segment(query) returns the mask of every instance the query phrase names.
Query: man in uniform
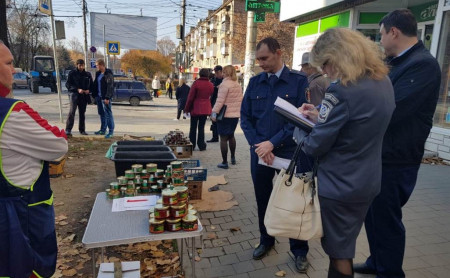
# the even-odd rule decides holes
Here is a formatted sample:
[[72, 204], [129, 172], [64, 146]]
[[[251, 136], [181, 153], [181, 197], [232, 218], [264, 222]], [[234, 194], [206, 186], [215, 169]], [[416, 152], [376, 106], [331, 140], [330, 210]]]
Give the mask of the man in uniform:
[[88, 135], [85, 130], [85, 114], [87, 105], [90, 101], [89, 90], [92, 82], [92, 78], [90, 73], [85, 71], [85, 63], [83, 59], [78, 59], [76, 63], [77, 69], [73, 70], [69, 73], [67, 81], [66, 86], [68, 90], [70, 101], [70, 108], [68, 116], [66, 122], [66, 127], [65, 131], [67, 136], [70, 137], [72, 136], [71, 130], [73, 129], [75, 113], [78, 106], [79, 116], [79, 130], [80, 134], [84, 135]]
[[379, 277], [405, 277], [402, 267], [405, 248], [405, 228], [402, 222], [402, 208], [406, 203], [411, 195], [416, 183], [417, 175], [424, 152], [424, 145], [432, 126], [439, 93], [441, 74], [439, 65], [435, 59], [417, 38], [417, 23], [411, 11], [404, 9], [392, 11], [380, 21], [381, 43], [385, 50], [390, 68], [389, 76], [394, 88], [396, 107], [384, 137], [382, 155], [382, 179], [381, 192], [374, 200], [366, 216], [365, 224], [370, 250], [370, 256], [365, 263], [354, 266], [355, 272], [371, 274], [375, 274]]
[[[222, 83], [223, 79], [222, 66], [218, 65], [214, 67], [214, 77], [210, 79], [214, 86], [214, 90], [213, 94], [210, 99], [211, 103], [211, 107], [214, 107], [218, 94], [218, 86]], [[208, 140], [207, 142], [211, 143], [212, 142], [218, 142], [219, 140], [217, 128], [217, 123], [215, 120], [211, 125], [210, 129], [212, 132], [212, 139]]]
[[[297, 145], [293, 140], [293, 134], [294, 126], [288, 123], [280, 116], [274, 112], [274, 103], [277, 97], [281, 97], [295, 106], [299, 107], [306, 102], [305, 91], [308, 85], [306, 74], [292, 71], [283, 64], [280, 46], [277, 40], [269, 37], [262, 40], [257, 44], [256, 58], [264, 72], [250, 79], [249, 85], [246, 90], [241, 108], [241, 127], [250, 146], [251, 160], [251, 172], [257, 202], [260, 234], [260, 243], [253, 253], [253, 259], [261, 259], [268, 253], [275, 243], [275, 238], [269, 235], [264, 224], [265, 213], [271, 193], [273, 185], [272, 181], [276, 172], [275, 169], [258, 164], [259, 157], [270, 166], [275, 156], [291, 159]], [[290, 239], [290, 248], [295, 258], [295, 264], [298, 272], [305, 273], [309, 264], [306, 258], [308, 250], [308, 242]], [[302, 153], [298, 171], [303, 172], [311, 170], [310, 163]]]
[[323, 76], [321, 72], [317, 68], [312, 66], [309, 62], [310, 52], [305, 52], [302, 56], [301, 71], [305, 73], [308, 77], [308, 81], [309, 85], [308, 89], [306, 91], [306, 98], [308, 102], [316, 106], [320, 105], [325, 95], [325, 93], [330, 84], [329, 79]]
[[65, 154], [68, 148], [66, 137], [64, 131], [52, 126], [36, 112], [23, 102], [15, 99], [5, 98], [11, 91], [14, 71], [12, 54], [2, 41], [0, 41], [0, 160], [1, 164], [0, 179], [0, 277], [22, 277], [26, 278], [51, 277], [56, 269], [57, 249], [53, 202], [53, 195], [50, 185], [48, 161], [54, 160]]

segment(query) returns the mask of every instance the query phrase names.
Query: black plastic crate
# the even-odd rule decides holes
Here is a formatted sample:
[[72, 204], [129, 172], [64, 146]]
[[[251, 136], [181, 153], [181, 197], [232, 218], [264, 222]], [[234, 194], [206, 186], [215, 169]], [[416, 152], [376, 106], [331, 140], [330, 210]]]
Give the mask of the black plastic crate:
[[131, 140], [127, 141], [117, 141], [117, 144], [120, 145], [165, 145], [164, 141], [163, 140], [159, 140], [143, 141], [136, 141]]
[[116, 176], [123, 176], [126, 170], [131, 170], [131, 166], [134, 164], [143, 164], [145, 169], [146, 163], [156, 163], [159, 169], [166, 169], [167, 165], [171, 162], [177, 160], [176, 156], [171, 152], [116, 152], [111, 159], [115, 164]]
[[168, 152], [172, 152], [172, 150], [169, 146], [163, 145], [119, 145], [113, 147], [113, 151], [116, 152], [128, 152], [132, 151], [132, 152], [136, 151], [140, 152], [142, 151], [146, 152], [151, 151], [162, 152], [166, 151]]

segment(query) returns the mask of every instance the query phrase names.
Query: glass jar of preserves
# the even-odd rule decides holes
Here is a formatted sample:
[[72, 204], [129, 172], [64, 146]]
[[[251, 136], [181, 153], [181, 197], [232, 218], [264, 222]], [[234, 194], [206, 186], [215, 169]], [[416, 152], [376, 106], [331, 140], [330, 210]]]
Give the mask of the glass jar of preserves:
[[141, 164], [134, 164], [133, 163], [132, 168], [133, 173], [141, 173], [143, 169], [143, 165]]
[[178, 203], [177, 195], [177, 191], [169, 189], [164, 189], [166, 190], [162, 190], [162, 194], [163, 204], [166, 205], [174, 205]]
[[186, 205], [184, 204], [178, 205], [178, 204], [170, 207], [170, 216], [173, 218], [181, 218], [185, 216], [186, 216], [187, 212], [186, 211]]
[[156, 234], [163, 233], [165, 229], [165, 221], [163, 220], [159, 220], [155, 218], [150, 218], [149, 221], [149, 232], [153, 234]]
[[179, 187], [175, 187], [174, 190], [177, 191], [177, 196], [179, 201], [183, 201], [188, 199], [188, 187], [184, 186], [177, 186]]
[[197, 216], [190, 214], [189, 214], [182, 218], [182, 229], [185, 231], [193, 231], [198, 230], [198, 220]]
[[166, 206], [162, 204], [156, 204], [154, 208], [154, 215], [156, 219], [164, 219], [169, 218], [170, 214], [169, 206]]
[[166, 219], [166, 230], [172, 232], [180, 231], [182, 228], [181, 222], [181, 218], [177, 218], [179, 219]]

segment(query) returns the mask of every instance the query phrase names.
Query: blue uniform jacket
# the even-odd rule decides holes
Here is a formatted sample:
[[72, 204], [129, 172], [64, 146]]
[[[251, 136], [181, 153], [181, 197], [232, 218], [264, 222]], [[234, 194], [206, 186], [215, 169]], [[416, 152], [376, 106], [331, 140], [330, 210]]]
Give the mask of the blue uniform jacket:
[[380, 192], [382, 167], [381, 155], [383, 136], [386, 130], [395, 107], [394, 92], [390, 81], [387, 77], [379, 81], [367, 78], [359, 80], [356, 84], [351, 84], [344, 86], [339, 83], [330, 85], [322, 102], [317, 124], [303, 142], [303, 149], [306, 154], [319, 158], [319, 164], [317, 176], [319, 185], [318, 190], [320, 196], [349, 203], [355, 203], [370, 202]]
[[293, 71], [285, 66], [279, 78], [272, 89], [270, 87], [267, 73], [263, 72], [251, 79], [245, 93], [241, 108], [241, 127], [251, 147], [263, 141], [270, 140], [274, 147], [273, 153], [277, 156], [290, 159], [296, 147], [293, 137], [294, 126], [285, 121], [283, 118], [274, 112], [274, 103], [278, 96], [284, 99], [299, 108], [306, 100], [305, 95], [305, 91], [308, 86], [307, 76], [301, 72]]

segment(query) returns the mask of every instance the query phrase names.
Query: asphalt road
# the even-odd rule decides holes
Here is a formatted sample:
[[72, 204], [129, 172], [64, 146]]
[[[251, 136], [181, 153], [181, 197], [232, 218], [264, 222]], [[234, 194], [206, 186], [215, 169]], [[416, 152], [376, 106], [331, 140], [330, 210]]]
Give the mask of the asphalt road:
[[[160, 137], [172, 130], [179, 129], [183, 131], [187, 134], [189, 130], [189, 121], [175, 121], [177, 103], [175, 99], [172, 100], [165, 96], [161, 96], [153, 101], [144, 101], [138, 106], [132, 106], [128, 103], [113, 103], [113, 113], [116, 127], [114, 131], [115, 135], [131, 134], [138, 135], [150, 135]], [[66, 119], [70, 106], [67, 92], [65, 89], [65, 84], [63, 81], [62, 86], [63, 91], [61, 95], [62, 109], [62, 122], [60, 119], [60, 114], [58, 94], [51, 92], [49, 88], [44, 88], [40, 87], [40, 94], [32, 94], [28, 89], [18, 89], [14, 90], [14, 97], [25, 101], [35, 110], [52, 124], [64, 129]], [[99, 129], [100, 123], [96, 105], [88, 105], [86, 113], [86, 131], [91, 134]], [[78, 129], [78, 112], [75, 117], [75, 125], [72, 130], [73, 133], [76, 137]], [[209, 132], [209, 123], [204, 131]]]

